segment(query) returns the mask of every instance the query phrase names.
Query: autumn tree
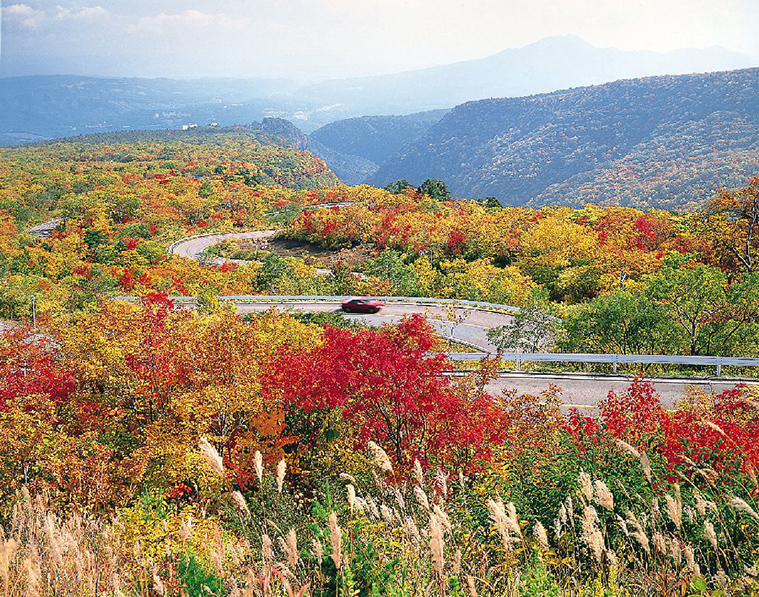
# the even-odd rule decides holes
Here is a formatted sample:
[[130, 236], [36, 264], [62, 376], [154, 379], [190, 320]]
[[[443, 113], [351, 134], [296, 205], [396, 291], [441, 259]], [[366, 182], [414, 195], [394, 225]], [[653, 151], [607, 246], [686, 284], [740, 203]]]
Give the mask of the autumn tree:
[[438, 341], [422, 316], [413, 316], [393, 328], [357, 331], [326, 328], [324, 344], [306, 352], [288, 351], [277, 361], [272, 374], [264, 381], [264, 391], [269, 401], [284, 400], [289, 412], [287, 419], [293, 430], [308, 445], [315, 446], [322, 442], [323, 424], [328, 413], [334, 413], [355, 425], [355, 441], [364, 446], [370, 439], [385, 447], [399, 468], [407, 468], [418, 458], [423, 462], [442, 463], [450, 460], [464, 465], [485, 452], [487, 437], [497, 429], [497, 409], [484, 397], [473, 403], [456, 392], [448, 379], [441, 374], [447, 364], [444, 355], [430, 353]]
[[751, 179], [749, 186], [736, 191], [722, 190], [712, 202], [702, 218], [703, 225], [709, 239], [724, 251], [726, 260], [736, 262], [739, 267], [750, 273], [756, 271], [759, 266], [759, 177]]

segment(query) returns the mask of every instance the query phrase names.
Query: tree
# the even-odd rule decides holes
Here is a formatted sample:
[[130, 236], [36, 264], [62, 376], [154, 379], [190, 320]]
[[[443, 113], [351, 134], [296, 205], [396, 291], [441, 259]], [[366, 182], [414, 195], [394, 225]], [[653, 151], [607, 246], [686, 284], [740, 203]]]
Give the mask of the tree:
[[557, 318], [550, 315], [550, 305], [547, 292], [541, 289], [536, 289], [531, 292], [528, 305], [513, 316], [512, 322], [506, 325], [490, 329], [487, 334], [489, 341], [495, 345], [499, 352], [511, 351], [526, 352], [548, 351], [555, 341], [558, 324]]
[[365, 273], [370, 276], [374, 276], [385, 279], [390, 281], [395, 291], [404, 295], [411, 295], [417, 288], [417, 283], [415, 270], [412, 266], [405, 263], [403, 254], [399, 252], [391, 250], [385, 250], [377, 257], [368, 261], [365, 269]]
[[437, 200], [445, 200], [450, 199], [450, 194], [446, 184], [442, 179], [426, 179], [418, 189], [421, 194], [429, 196]]
[[487, 209], [496, 210], [502, 210], [503, 208], [502, 204], [498, 201], [497, 197], [489, 196], [484, 198], [482, 202], [483, 206]]
[[431, 353], [438, 340], [422, 316], [415, 315], [393, 328], [356, 331], [326, 327], [323, 344], [307, 351], [289, 351], [280, 357], [264, 380], [264, 398], [269, 405], [284, 400], [288, 413], [286, 419], [292, 434], [301, 437], [302, 449], [311, 450], [323, 441], [326, 417], [334, 416], [351, 423], [356, 433], [355, 441], [364, 445], [371, 440], [385, 447], [399, 469], [408, 469], [416, 458], [425, 463], [454, 463], [466, 465], [473, 459], [486, 457], [488, 440], [500, 432], [498, 411], [487, 396], [471, 399], [456, 392], [449, 378], [443, 375], [446, 363], [445, 355]]
[[752, 179], [748, 187], [735, 191], [723, 190], [711, 203], [702, 220], [707, 237], [717, 246], [727, 252], [726, 259], [735, 261], [749, 273], [756, 271], [759, 266], [759, 177]]
[[620, 289], [601, 295], [590, 302], [571, 309], [560, 325], [563, 330], [562, 347], [571, 352], [598, 352], [628, 354], [666, 353], [672, 348], [676, 334], [673, 329], [673, 322], [669, 317], [665, 306], [658, 303], [641, 293]]
[[690, 260], [690, 256], [676, 256], [670, 258], [660, 273], [651, 279], [648, 291], [650, 296], [665, 306], [673, 319], [687, 337], [689, 354], [696, 355], [704, 351], [708, 352], [712, 344], [712, 336], [716, 328], [722, 327], [729, 317], [727, 313], [726, 278], [725, 274], [717, 268], [701, 264], [695, 264]]
[[389, 183], [383, 188], [388, 191], [394, 194], [400, 194], [404, 193], [407, 189], [414, 188], [412, 184], [405, 179], [402, 179], [397, 181]]

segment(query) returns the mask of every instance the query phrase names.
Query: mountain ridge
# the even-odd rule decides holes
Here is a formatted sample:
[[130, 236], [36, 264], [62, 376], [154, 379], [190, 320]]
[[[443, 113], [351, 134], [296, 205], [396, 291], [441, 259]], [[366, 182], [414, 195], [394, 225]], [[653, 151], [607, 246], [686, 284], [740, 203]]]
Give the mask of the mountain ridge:
[[465, 101], [496, 97], [514, 97], [642, 75], [675, 74], [684, 70], [724, 70], [756, 65], [747, 57], [718, 48], [675, 51], [669, 53], [627, 52], [613, 48], [597, 48], [574, 36], [543, 39], [522, 48], [511, 48], [484, 58], [377, 77], [332, 80], [308, 86], [284, 79], [236, 79], [230, 78], [182, 80], [117, 77], [102, 78], [79, 75], [50, 75], [4, 78], [0, 88], [0, 144], [15, 144], [34, 139], [55, 138], [78, 133], [119, 130], [180, 128], [190, 123], [230, 125], [248, 123], [268, 117], [287, 118], [308, 133], [334, 121], [370, 115], [406, 115], [436, 109], [448, 109]]
[[[624, 197], [622, 202], [644, 207], [662, 204], [681, 206], [688, 202], [683, 196], [673, 202], [668, 195], [695, 177], [703, 182], [693, 195], [700, 199], [724, 182], [741, 184], [743, 178], [759, 170], [759, 141], [753, 141], [759, 128], [759, 68], [706, 74], [633, 79], [518, 98], [491, 99], [467, 102], [455, 107], [419, 139], [409, 144], [388, 159], [368, 182], [379, 185], [402, 178], [416, 184], [427, 178], [444, 178], [454, 195], [472, 197], [495, 196], [508, 205], [538, 205], [559, 200], [547, 190], [553, 185], [564, 185], [563, 203], [574, 204], [584, 201], [612, 203], [619, 198], [610, 193], [581, 192], [570, 178], [621, 167], [635, 153], [641, 176], [650, 178], [644, 186], [651, 197]], [[725, 139], [716, 155], [707, 153], [709, 148], [699, 144], [699, 135], [713, 142], [721, 139], [712, 115], [724, 112]], [[663, 161], [675, 165], [677, 171], [670, 174], [670, 184], [659, 189], [655, 171]], [[733, 126], [742, 127], [741, 137], [751, 140], [745, 147], [729, 136]], [[723, 170], [709, 178], [707, 164]], [[674, 137], [681, 145], [665, 150]], [[736, 159], [738, 166], [726, 171]]]

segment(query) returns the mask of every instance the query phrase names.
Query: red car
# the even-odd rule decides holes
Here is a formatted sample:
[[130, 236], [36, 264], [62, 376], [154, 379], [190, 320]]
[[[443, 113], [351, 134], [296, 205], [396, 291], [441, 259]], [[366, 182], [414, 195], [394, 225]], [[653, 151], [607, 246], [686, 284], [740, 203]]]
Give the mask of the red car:
[[344, 312], [355, 313], [377, 313], [381, 308], [385, 306], [384, 302], [379, 300], [363, 297], [361, 298], [353, 298], [342, 301], [341, 307]]

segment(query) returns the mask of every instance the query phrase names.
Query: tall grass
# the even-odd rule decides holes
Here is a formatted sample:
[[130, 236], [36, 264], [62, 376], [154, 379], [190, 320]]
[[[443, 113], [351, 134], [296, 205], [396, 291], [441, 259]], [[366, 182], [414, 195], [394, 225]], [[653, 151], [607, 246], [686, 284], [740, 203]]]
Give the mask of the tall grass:
[[[224, 595], [228, 596], [353, 595], [670, 595], [693, 594], [751, 594], [758, 590], [757, 570], [759, 518], [755, 502], [724, 492], [706, 492], [652, 474], [650, 485], [666, 489], [662, 497], [650, 497], [616, 482], [622, 500], [616, 500], [609, 486], [616, 483], [581, 472], [572, 491], [561, 501], [556, 518], [546, 523], [521, 516], [515, 504], [492, 490], [474, 489], [470, 479], [437, 471], [425, 473], [417, 463], [410, 482], [389, 483], [392, 465], [380, 446], [371, 446], [375, 469], [360, 480], [346, 474], [343, 486], [326, 496], [293, 527], [276, 517], [292, 506], [283, 464], [271, 471], [261, 470], [260, 496], [253, 500], [230, 490], [222, 498], [219, 514], [235, 532], [203, 532], [205, 511], [198, 511], [196, 521], [184, 514], [175, 531], [169, 518], [161, 522], [168, 531], [156, 550], [148, 547], [151, 530], [144, 528], [144, 539], [128, 533], [129, 519], [121, 513], [109, 521], [80, 513], [54, 514], [43, 497], [21, 492], [0, 544], [0, 576], [3, 596], [72, 595]], [[643, 454], [630, 446], [619, 445], [619, 451], [642, 466]], [[221, 465], [209, 443], [200, 446], [209, 464]], [[758, 487], [752, 486], [747, 495], [756, 495]]]

